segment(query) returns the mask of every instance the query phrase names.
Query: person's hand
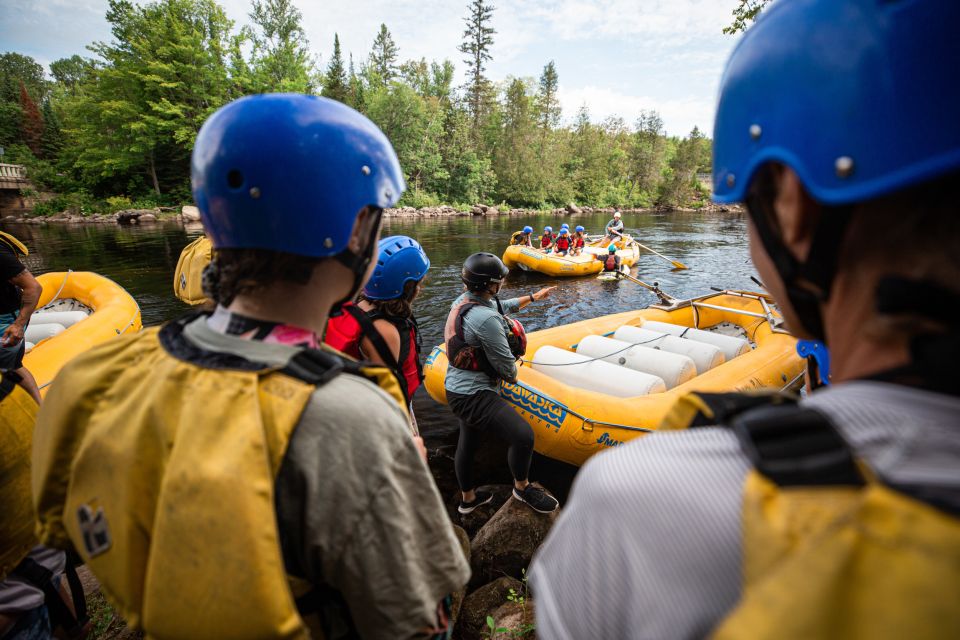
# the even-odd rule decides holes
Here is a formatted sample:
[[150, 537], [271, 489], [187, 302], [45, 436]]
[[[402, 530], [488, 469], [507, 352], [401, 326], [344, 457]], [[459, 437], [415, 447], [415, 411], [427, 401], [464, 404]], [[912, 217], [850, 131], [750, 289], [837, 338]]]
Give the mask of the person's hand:
[[536, 292], [532, 294], [533, 299], [537, 301], [541, 300], [549, 296], [552, 291], [557, 288], [555, 286], [552, 286], [543, 288]]
[[16, 323], [9, 326], [4, 332], [2, 338], [0, 338], [0, 344], [4, 347], [9, 347], [17, 345], [23, 340], [24, 333], [23, 327]]
[[418, 451], [425, 462], [428, 462], [428, 454], [423, 438], [420, 436], [413, 436], [413, 439]]

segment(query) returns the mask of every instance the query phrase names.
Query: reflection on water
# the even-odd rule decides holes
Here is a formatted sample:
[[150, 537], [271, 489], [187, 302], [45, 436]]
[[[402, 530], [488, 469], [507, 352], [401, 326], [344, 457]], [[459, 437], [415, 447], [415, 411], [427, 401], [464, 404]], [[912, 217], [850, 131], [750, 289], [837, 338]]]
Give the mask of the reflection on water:
[[[27, 264], [34, 273], [71, 269], [96, 271], [118, 282], [136, 298], [142, 308], [144, 325], [156, 324], [183, 313], [188, 307], [172, 296], [173, 273], [182, 247], [202, 232], [199, 226], [189, 228], [173, 223], [139, 226], [95, 225], [6, 225], [1, 227], [22, 239], [32, 251]], [[649, 282], [658, 281], [665, 292], [680, 298], [706, 293], [711, 286], [754, 289], [752, 266], [749, 262], [745, 218], [737, 214], [659, 213], [624, 214], [625, 229], [640, 242], [691, 267], [686, 271], [672, 271], [669, 262], [643, 251], [633, 274]], [[427, 286], [415, 306], [427, 351], [440, 341], [449, 303], [461, 292], [460, 267], [465, 257], [480, 250], [501, 254], [512, 232], [529, 224], [539, 231], [546, 223], [557, 228], [564, 220], [541, 217], [501, 217], [492, 218], [404, 219], [387, 220], [383, 235], [405, 234], [420, 240], [432, 262]], [[510, 274], [503, 296], [524, 295], [544, 286], [558, 285], [553, 298], [529, 306], [518, 316], [529, 331], [650, 305], [654, 296], [631, 282], [598, 282], [592, 277], [564, 279], [516, 271]], [[451, 415], [421, 391], [414, 402], [420, 428], [426, 433], [451, 429], [454, 425]], [[566, 218], [571, 225], [583, 224], [592, 233], [599, 233], [610, 216], [597, 214]]]

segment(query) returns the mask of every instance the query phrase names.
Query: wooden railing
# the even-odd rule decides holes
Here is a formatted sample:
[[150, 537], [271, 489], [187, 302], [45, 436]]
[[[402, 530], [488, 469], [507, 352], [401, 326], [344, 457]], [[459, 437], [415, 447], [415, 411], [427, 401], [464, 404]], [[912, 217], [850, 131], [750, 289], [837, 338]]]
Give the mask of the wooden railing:
[[28, 181], [26, 169], [23, 165], [0, 163], [0, 180]]

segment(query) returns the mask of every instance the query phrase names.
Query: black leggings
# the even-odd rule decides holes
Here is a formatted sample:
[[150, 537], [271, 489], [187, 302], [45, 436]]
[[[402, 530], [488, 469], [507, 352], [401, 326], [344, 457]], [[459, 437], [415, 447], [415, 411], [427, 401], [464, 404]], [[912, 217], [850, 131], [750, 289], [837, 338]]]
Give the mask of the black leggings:
[[485, 390], [471, 395], [464, 395], [447, 392], [448, 404], [460, 420], [460, 432], [455, 458], [455, 471], [461, 492], [474, 489], [473, 478], [473, 462], [474, 456], [482, 441], [485, 431], [509, 442], [508, 465], [514, 480], [526, 480], [529, 472], [534, 444], [534, 434], [529, 424], [522, 418], [496, 392]]

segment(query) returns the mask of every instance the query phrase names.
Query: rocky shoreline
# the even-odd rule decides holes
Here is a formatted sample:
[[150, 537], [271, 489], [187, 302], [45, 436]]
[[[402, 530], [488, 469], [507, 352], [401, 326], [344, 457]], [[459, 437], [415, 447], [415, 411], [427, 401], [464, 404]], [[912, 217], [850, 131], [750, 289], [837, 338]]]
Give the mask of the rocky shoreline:
[[[76, 215], [66, 211], [49, 216], [5, 216], [1, 221], [5, 222], [40, 225], [49, 224], [118, 224], [125, 225], [150, 224], [170, 220], [184, 223], [199, 222], [199, 213], [196, 207], [188, 205], [181, 207], [161, 207], [149, 209], [128, 209], [109, 214]], [[565, 207], [550, 209], [535, 209], [517, 208], [501, 209], [494, 205], [476, 204], [466, 211], [447, 205], [417, 208], [409, 207], [392, 208], [384, 210], [384, 217], [388, 219], [479, 217], [510, 216], [547, 216], [553, 218], [573, 217], [600, 213], [613, 214], [615, 207], [593, 207], [570, 204]], [[698, 212], [703, 213], [741, 213], [745, 210], [739, 205], [718, 205], [709, 203], [698, 209], [688, 208], [665, 209], [661, 208], [625, 208], [619, 209], [623, 214], [642, 213]]]

